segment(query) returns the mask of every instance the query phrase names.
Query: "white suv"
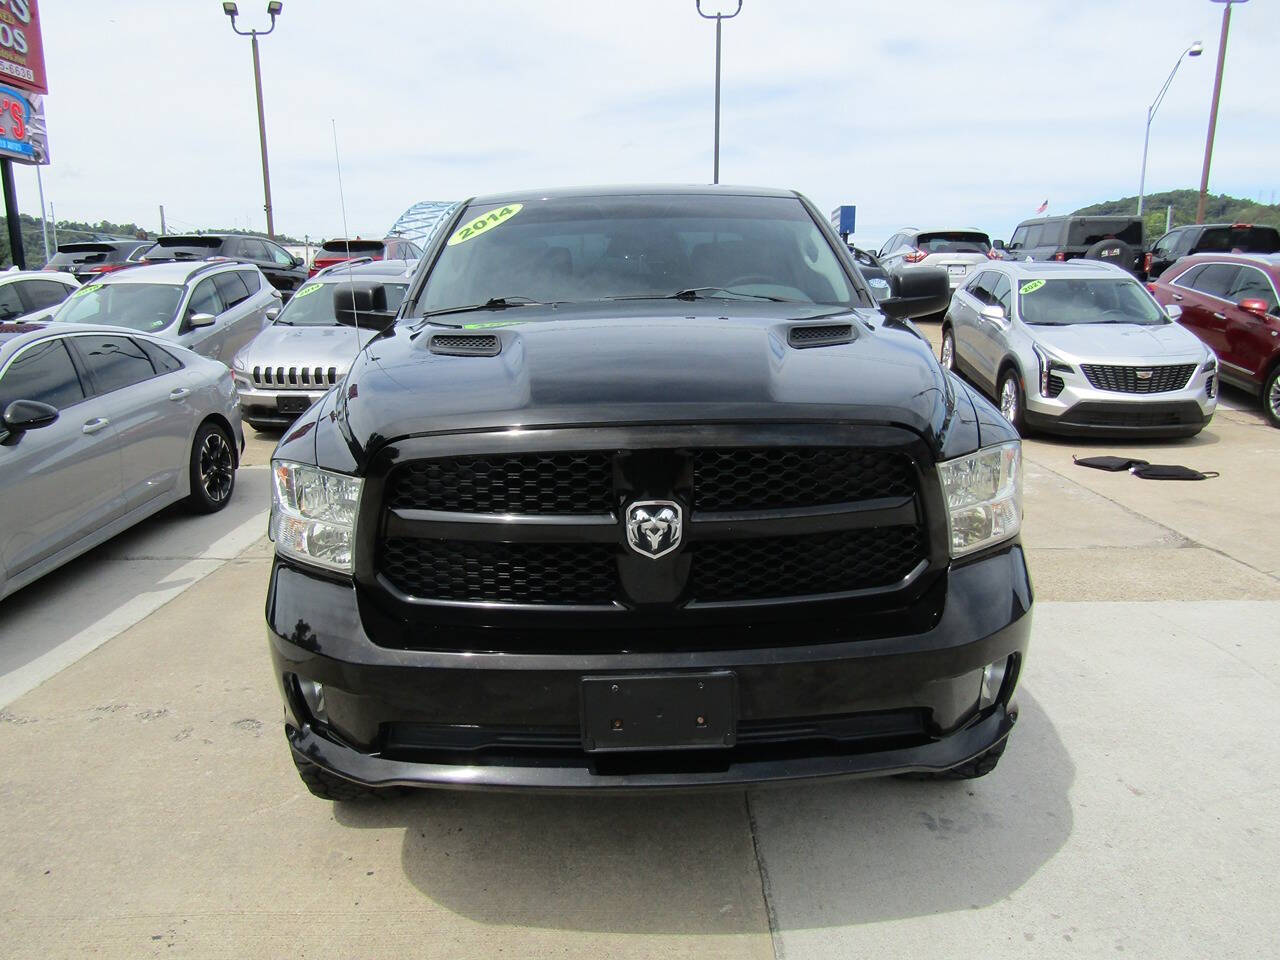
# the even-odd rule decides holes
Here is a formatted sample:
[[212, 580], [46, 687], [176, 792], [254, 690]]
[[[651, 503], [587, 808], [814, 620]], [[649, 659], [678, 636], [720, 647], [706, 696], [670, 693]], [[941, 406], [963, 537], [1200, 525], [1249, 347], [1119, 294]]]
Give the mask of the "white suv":
[[982, 265], [993, 259], [990, 238], [986, 233], [971, 228], [922, 230], [915, 228], [905, 228], [889, 239], [880, 249], [879, 258], [886, 271], [894, 272], [905, 267], [922, 265], [942, 267], [947, 271], [951, 288], [955, 289]]

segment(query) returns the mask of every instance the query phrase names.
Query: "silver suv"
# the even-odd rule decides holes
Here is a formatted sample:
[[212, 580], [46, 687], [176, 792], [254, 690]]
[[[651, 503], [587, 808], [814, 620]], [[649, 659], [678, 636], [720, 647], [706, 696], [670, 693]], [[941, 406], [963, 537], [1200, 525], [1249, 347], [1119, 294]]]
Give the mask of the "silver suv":
[[1025, 433], [1027, 428], [1059, 433], [1164, 436], [1191, 436], [1207, 425], [1216, 408], [1217, 358], [1196, 336], [1172, 320], [1181, 314], [1177, 307], [1161, 308], [1145, 287], [1126, 271], [1112, 264], [1076, 261], [1068, 263], [993, 261], [955, 292], [942, 326], [941, 364], [961, 373], [997, 399], [1003, 416]]
[[245, 420], [257, 430], [286, 427], [344, 377], [358, 351], [378, 332], [375, 327], [355, 328], [340, 324], [335, 316], [333, 292], [336, 284], [350, 280], [379, 282], [385, 289], [387, 310], [396, 311], [403, 299], [416, 261], [395, 260], [361, 261], [349, 260], [324, 269], [297, 291], [282, 312], [232, 359], [231, 365]]
[[883, 245], [878, 257], [885, 270], [892, 272], [913, 266], [937, 266], [947, 270], [950, 286], [954, 289], [961, 284], [980, 266], [992, 259], [990, 238], [986, 233], [972, 228], [962, 229], [922, 230], [909, 227], [898, 232]]
[[153, 335], [227, 364], [263, 327], [281, 306], [281, 295], [264, 277], [256, 266], [225, 260], [144, 264], [114, 272], [77, 289], [53, 317], [54, 321], [119, 327]]

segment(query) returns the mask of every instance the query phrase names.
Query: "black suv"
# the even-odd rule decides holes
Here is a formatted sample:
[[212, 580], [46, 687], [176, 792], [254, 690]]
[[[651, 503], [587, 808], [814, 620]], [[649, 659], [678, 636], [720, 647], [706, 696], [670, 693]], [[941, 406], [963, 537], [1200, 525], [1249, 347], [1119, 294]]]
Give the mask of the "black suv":
[[877, 303], [821, 214], [797, 193], [720, 186], [508, 193], [464, 202], [428, 247], [395, 316], [386, 311], [383, 285], [352, 280], [325, 291], [343, 322], [381, 328], [330, 392], [295, 423], [273, 454], [273, 565], [265, 614], [274, 671], [285, 701], [285, 732], [302, 780], [319, 797], [350, 800], [384, 787], [634, 789], [899, 773], [970, 779], [994, 768], [1018, 714], [1012, 698], [1029, 637], [1032, 591], [1021, 542], [1021, 444], [989, 401], [943, 370], [907, 317], [940, 312], [950, 297], [945, 273], [926, 267], [891, 278], [893, 296]]
[[160, 237], [143, 257], [143, 262], [162, 262], [180, 260], [193, 260], [223, 257], [255, 264], [275, 288], [281, 292], [283, 302], [287, 302], [300, 285], [306, 281], [308, 272], [303, 260], [290, 254], [277, 244], [264, 238], [232, 234], [196, 234]]
[[1156, 278], [1181, 257], [1204, 253], [1257, 253], [1266, 254], [1280, 252], [1280, 229], [1271, 226], [1235, 223], [1189, 225], [1176, 228], [1163, 235], [1153, 246], [1147, 258], [1146, 271], [1148, 276]]
[[1143, 220], [1136, 216], [1098, 216], [1072, 215], [1068, 216], [1037, 218], [1024, 221], [1017, 226], [1008, 244], [997, 241], [994, 245], [1014, 259], [1051, 260], [1062, 261], [1080, 258], [1095, 259], [1116, 263], [1135, 275], [1141, 271], [1144, 248]]
[[44, 270], [71, 273], [82, 285], [104, 274], [130, 266], [137, 261], [137, 254], [140, 248], [151, 247], [153, 240], [102, 240], [69, 242], [58, 245], [56, 252], [45, 265]]

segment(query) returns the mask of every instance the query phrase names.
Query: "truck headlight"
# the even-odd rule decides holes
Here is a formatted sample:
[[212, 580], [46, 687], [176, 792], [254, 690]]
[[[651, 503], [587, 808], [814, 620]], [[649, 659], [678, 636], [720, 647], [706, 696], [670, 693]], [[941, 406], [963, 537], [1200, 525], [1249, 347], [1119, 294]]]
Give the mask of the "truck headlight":
[[348, 573], [352, 571], [355, 526], [363, 479], [292, 462], [272, 461], [273, 481], [272, 485], [273, 499], [270, 532], [278, 553], [329, 569]]
[[1020, 528], [1022, 508], [1021, 445], [1018, 440], [981, 449], [969, 455], [940, 463], [938, 467], [947, 504], [951, 557], [959, 557], [1016, 536]]

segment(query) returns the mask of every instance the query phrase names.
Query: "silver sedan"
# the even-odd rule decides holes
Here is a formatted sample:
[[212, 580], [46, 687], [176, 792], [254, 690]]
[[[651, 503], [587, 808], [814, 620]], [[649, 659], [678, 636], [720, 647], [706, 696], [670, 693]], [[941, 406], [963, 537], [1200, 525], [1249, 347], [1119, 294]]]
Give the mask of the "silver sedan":
[[964, 374], [996, 399], [1004, 416], [1022, 431], [1030, 429], [1063, 434], [1189, 436], [1197, 433], [1212, 419], [1217, 403], [1218, 360], [1194, 335], [1174, 321], [1178, 308], [1162, 309], [1146, 289], [1123, 269], [1106, 263], [1079, 260], [1066, 263], [1000, 261], [989, 263], [955, 292], [942, 326], [942, 365]]
[[196, 512], [222, 510], [233, 493], [239, 454], [244, 444], [238, 402], [230, 372], [224, 365], [148, 335], [114, 329], [66, 324], [0, 323], [0, 599], [168, 505], [183, 500]]

